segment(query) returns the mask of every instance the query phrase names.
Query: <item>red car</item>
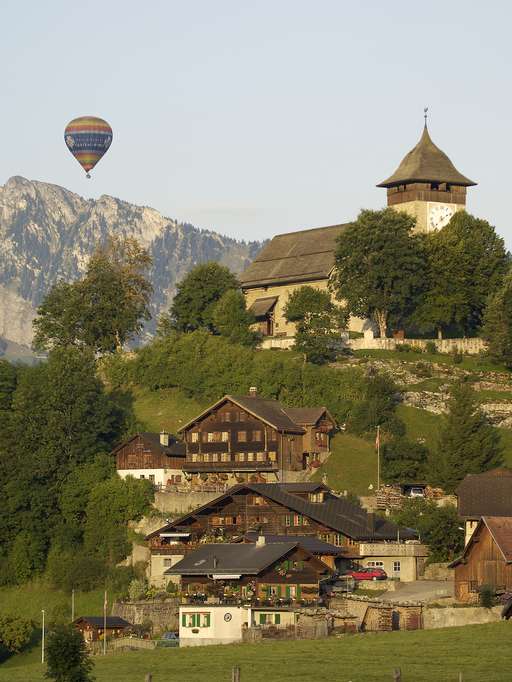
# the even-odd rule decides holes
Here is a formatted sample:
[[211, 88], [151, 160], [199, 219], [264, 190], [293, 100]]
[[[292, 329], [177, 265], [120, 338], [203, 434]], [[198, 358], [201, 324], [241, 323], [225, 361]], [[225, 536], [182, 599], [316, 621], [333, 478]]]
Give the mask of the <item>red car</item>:
[[387, 580], [387, 574], [383, 569], [374, 567], [368, 567], [366, 568], [359, 568], [346, 571], [344, 575], [349, 576], [353, 578], [358, 581], [367, 580]]

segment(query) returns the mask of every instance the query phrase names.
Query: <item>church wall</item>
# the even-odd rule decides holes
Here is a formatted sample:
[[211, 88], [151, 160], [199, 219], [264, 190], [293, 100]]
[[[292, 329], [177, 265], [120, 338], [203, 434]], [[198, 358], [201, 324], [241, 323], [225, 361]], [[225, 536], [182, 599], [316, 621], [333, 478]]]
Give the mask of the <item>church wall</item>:
[[[304, 286], [310, 286], [323, 291], [328, 289], [328, 279], [320, 279], [311, 281], [278, 285], [271, 285], [263, 287], [244, 289], [247, 307], [248, 308], [253, 304], [256, 299], [272, 297], [276, 296], [278, 299], [274, 308], [274, 336], [288, 337], [293, 338], [295, 334], [296, 324], [287, 322], [284, 316], [284, 312], [289, 296], [296, 290]], [[362, 332], [366, 322], [360, 318], [350, 317], [349, 330], [352, 331]], [[333, 296], [334, 303], [340, 304], [336, 301]]]
[[[433, 231], [428, 224], [429, 211], [431, 206], [436, 202], [428, 202], [426, 201], [417, 200], [413, 201], [401, 203], [396, 203], [391, 206], [395, 211], [403, 211], [416, 218], [417, 223], [416, 226], [415, 231], [424, 233]], [[442, 205], [448, 207], [454, 211], [452, 212], [465, 210], [465, 205], [458, 203], [444, 203], [443, 201]]]

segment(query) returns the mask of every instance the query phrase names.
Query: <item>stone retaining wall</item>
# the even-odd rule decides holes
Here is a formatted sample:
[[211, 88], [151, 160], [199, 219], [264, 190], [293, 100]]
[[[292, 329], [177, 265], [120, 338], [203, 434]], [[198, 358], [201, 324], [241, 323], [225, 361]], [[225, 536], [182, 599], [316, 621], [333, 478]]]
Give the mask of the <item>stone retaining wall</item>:
[[390, 338], [358, 338], [348, 340], [345, 344], [353, 350], [396, 350], [397, 346], [405, 344], [425, 350], [427, 343], [435, 343], [438, 352], [447, 354], [456, 352], [473, 355], [478, 354], [486, 348], [485, 342], [480, 338], [434, 339], [410, 339], [398, 340]]
[[112, 609], [112, 615], [119, 616], [131, 623], [135, 625], [140, 625], [150, 620], [153, 625], [153, 633], [158, 634], [168, 630], [177, 631], [179, 627], [179, 608], [180, 600], [176, 598], [170, 598], [162, 601], [114, 602]]
[[487, 609], [482, 607], [466, 607], [426, 608], [423, 615], [424, 625], [424, 629], [431, 629], [478, 624], [493, 622], [498, 622], [501, 618], [501, 605]]

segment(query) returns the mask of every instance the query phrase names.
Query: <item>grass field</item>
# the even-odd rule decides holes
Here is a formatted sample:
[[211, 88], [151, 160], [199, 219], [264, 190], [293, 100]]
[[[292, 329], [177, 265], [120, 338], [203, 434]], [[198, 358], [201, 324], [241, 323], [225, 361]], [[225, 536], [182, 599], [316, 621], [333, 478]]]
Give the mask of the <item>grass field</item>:
[[[67, 608], [71, 617], [71, 595], [51, 588], [42, 581], [34, 581], [25, 585], [0, 588], [0, 615], [17, 615], [23, 618], [30, 619], [39, 625], [41, 621], [41, 610], [44, 609], [47, 618], [51, 619], [53, 613], [57, 610], [64, 612]], [[75, 596], [75, 615], [102, 615], [103, 609], [104, 590], [95, 590], [87, 593], [76, 591]]]
[[331, 447], [332, 453], [326, 462], [313, 476], [313, 480], [320, 481], [326, 472], [328, 485], [337, 490], [342, 491], [346, 490], [357, 495], [369, 495], [368, 485], [376, 485], [377, 477], [377, 461], [374, 444], [353, 434], [339, 433], [331, 440]]
[[[509, 682], [511, 678], [510, 647], [512, 624], [502, 623], [429, 631], [401, 632], [355, 635], [324, 640], [201, 647], [181, 649], [162, 649], [149, 652], [133, 652], [94, 658], [96, 682], [143, 682], [146, 673], [152, 672], [154, 682], [230, 682], [232, 665], [241, 665], [241, 682], [328, 682], [392, 682], [394, 667], [401, 667], [404, 682], [457, 682], [459, 672], [463, 673], [464, 682]], [[0, 682], [43, 682], [43, 666], [36, 660], [37, 650], [30, 654], [14, 657], [0, 667]]]
[[159, 432], [163, 429], [175, 434], [183, 425], [202, 411], [207, 405], [185, 396], [179, 389], [161, 389], [156, 392], [138, 388], [133, 390], [134, 398], [133, 407], [136, 418], [147, 430]]

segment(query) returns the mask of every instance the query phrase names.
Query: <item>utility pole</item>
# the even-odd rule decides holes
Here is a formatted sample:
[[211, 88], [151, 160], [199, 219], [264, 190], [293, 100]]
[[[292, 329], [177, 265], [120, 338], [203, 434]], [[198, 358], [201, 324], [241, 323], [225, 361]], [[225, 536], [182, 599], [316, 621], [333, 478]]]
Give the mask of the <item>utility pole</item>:
[[74, 622], [75, 618], [75, 591], [76, 590], [72, 589], [71, 598], [71, 622]]
[[43, 609], [41, 610], [42, 614], [42, 631], [41, 652], [41, 660], [42, 664], [44, 664], [45, 658], [45, 610]]
[[107, 633], [107, 592], [105, 589], [104, 602], [104, 618], [103, 639], [103, 655], [106, 655]]
[[377, 452], [377, 492], [379, 491], [380, 487], [380, 426], [377, 426], [376, 446]]

